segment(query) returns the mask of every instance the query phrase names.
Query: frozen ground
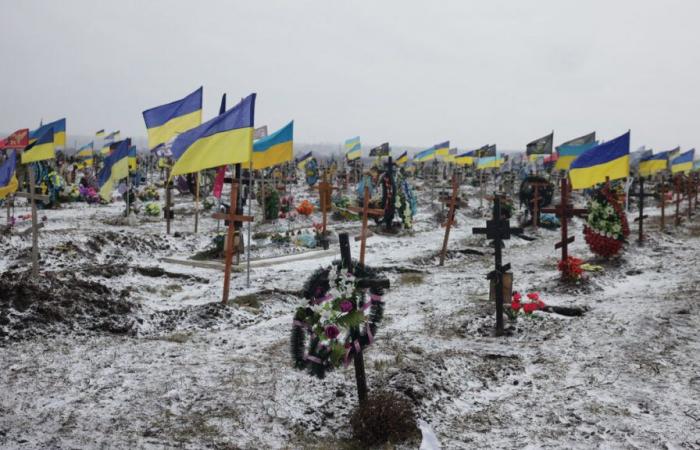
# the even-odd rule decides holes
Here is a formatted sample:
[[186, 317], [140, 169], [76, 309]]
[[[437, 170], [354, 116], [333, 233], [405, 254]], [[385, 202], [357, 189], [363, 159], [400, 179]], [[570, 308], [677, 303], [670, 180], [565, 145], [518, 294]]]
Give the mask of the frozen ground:
[[[314, 268], [330, 263], [330, 257], [253, 269], [250, 288], [245, 288], [245, 273], [233, 275], [231, 306], [221, 308], [222, 273], [162, 263], [160, 257], [187, 257], [205, 248], [216, 230], [215, 220], [204, 217], [199, 235], [192, 234], [192, 216], [179, 216], [174, 227], [178, 237], [165, 235], [163, 222], [142, 220], [135, 227], [112, 225], [122, 205], [103, 207], [70, 204], [60, 210], [41, 212], [49, 218], [40, 240], [44, 275], [34, 283], [21, 278], [27, 267], [29, 238], [0, 237], [3, 287], [21, 281], [28, 300], [3, 305], [0, 348], [0, 448], [345, 448], [351, 432], [347, 417], [356, 401], [353, 370], [338, 370], [321, 382], [291, 368], [288, 345], [292, 312], [304, 301], [294, 295]], [[442, 242], [443, 230], [436, 224], [428, 193], [423, 193], [414, 236], [387, 237], [376, 235], [369, 240], [367, 263], [384, 269], [392, 284], [386, 299], [386, 318], [366, 359], [369, 388], [388, 388], [401, 392], [414, 402], [419, 416], [431, 425], [444, 448], [700, 448], [700, 355], [698, 281], [700, 219], [661, 235], [652, 224], [647, 245], [629, 244], [624, 256], [595, 275], [584, 288], [572, 289], [559, 286], [556, 268], [558, 231], [538, 230], [533, 241], [514, 238], [505, 246], [505, 261], [512, 263], [517, 291], [539, 291], [547, 304], [584, 306], [591, 309], [583, 318], [571, 318], [543, 313], [517, 320], [511, 336], [497, 338], [490, 335], [494, 318], [485, 277], [494, 261], [484, 239], [471, 236], [471, 227], [485, 223], [472, 209], [460, 211], [449, 248], [477, 250], [486, 254], [451, 252], [445, 267], [438, 267], [435, 255]], [[572, 228], [577, 237], [570, 253], [592, 260], [581, 234], [581, 222], [576, 219]], [[257, 257], [288, 252], [261, 245]], [[192, 203], [183, 197], [177, 201], [184, 212]], [[397, 267], [415, 269], [413, 274], [398, 273]], [[68, 288], [74, 285], [85, 292], [79, 295]], [[357, 234], [357, 224], [345, 227]], [[152, 271], [161, 266], [167, 274]]]

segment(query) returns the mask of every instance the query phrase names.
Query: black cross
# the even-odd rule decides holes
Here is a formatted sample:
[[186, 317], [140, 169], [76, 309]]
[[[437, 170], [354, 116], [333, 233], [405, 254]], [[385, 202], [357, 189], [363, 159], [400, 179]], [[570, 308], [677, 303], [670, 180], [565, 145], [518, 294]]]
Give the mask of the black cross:
[[503, 240], [510, 239], [511, 234], [520, 234], [523, 232], [522, 228], [511, 228], [509, 220], [503, 218], [501, 207], [501, 201], [504, 194], [497, 194], [494, 196], [493, 211], [493, 215], [491, 220], [487, 220], [485, 228], [476, 227], [472, 229], [473, 234], [485, 234], [488, 240], [493, 240], [495, 248], [495, 269], [487, 275], [487, 279], [495, 281], [496, 317], [496, 333], [498, 336], [502, 335], [504, 330], [503, 317], [503, 274], [509, 271], [511, 267], [509, 263], [502, 266], [502, 252]]
[[556, 214], [560, 221], [561, 231], [561, 241], [555, 244], [555, 249], [562, 248], [562, 261], [566, 260], [568, 256], [568, 244], [573, 242], [575, 238], [574, 236], [568, 237], [568, 219], [577, 216], [581, 216], [588, 213], [587, 209], [580, 208], [578, 209], [573, 207], [573, 205], [569, 203], [569, 187], [567, 177], [562, 177], [561, 182], [560, 202], [556, 207], [543, 209], [542, 212]]
[[395, 206], [396, 187], [393, 174], [394, 164], [390, 155], [385, 163], [386, 171], [386, 179], [388, 180], [389, 184], [386, 191], [390, 191], [390, 195], [387, 195], [387, 204], [383, 205], [385, 213], [384, 216], [385, 231], [391, 231], [393, 226], [393, 222], [395, 214]]
[[638, 197], [638, 202], [639, 216], [634, 220], [639, 222], [638, 233], [638, 243], [641, 244], [643, 243], [643, 222], [648, 216], [644, 215], [644, 201], [645, 197], [651, 197], [654, 195], [650, 193], [645, 193], [644, 188], [644, 177], [640, 177], [638, 182], [639, 186], [638, 192], [633, 192], [629, 193], [629, 197]]

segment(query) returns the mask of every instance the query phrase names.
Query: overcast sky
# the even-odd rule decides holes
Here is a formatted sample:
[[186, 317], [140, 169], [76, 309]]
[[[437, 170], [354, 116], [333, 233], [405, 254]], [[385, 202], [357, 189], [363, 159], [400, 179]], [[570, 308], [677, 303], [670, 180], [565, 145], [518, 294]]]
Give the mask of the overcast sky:
[[339, 142], [359, 134], [365, 144], [381, 142], [426, 147], [448, 139], [462, 150], [494, 142], [502, 149], [522, 149], [529, 141], [555, 130], [555, 144], [596, 129], [599, 138], [609, 139], [631, 129], [633, 147], [645, 144], [659, 150], [700, 145], [700, 1], [656, 0], [575, 0], [342, 1], [264, 0], [232, 1], [74, 1], [2, 0], [0, 100], [0, 130], [9, 131], [66, 116], [70, 134], [90, 135], [100, 128], [122, 130], [122, 136], [146, 136], [141, 111], [180, 98], [203, 84], [205, 120], [217, 113], [221, 92], [228, 92], [229, 102], [257, 91], [256, 124], [276, 129], [294, 118], [296, 142]]

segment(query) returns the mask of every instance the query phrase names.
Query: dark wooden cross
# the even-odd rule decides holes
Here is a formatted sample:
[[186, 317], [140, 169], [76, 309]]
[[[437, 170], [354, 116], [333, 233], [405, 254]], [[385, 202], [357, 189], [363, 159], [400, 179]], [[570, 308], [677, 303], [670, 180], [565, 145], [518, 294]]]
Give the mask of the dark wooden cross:
[[690, 175], [685, 176], [685, 188], [688, 205], [687, 212], [688, 219], [690, 220], [692, 216], [692, 188], [693, 181]]
[[223, 290], [222, 303], [225, 304], [228, 302], [229, 294], [230, 278], [232, 269], [234, 252], [235, 229], [237, 222], [252, 222], [255, 217], [244, 215], [240, 215], [236, 213], [237, 209], [238, 191], [238, 180], [232, 180], [230, 198], [230, 208], [228, 214], [222, 213], [216, 213], [211, 216], [218, 220], [224, 220], [227, 227], [227, 233], [225, 245], [225, 274]]
[[451, 227], [453, 225], [454, 221], [455, 212], [458, 207], [462, 205], [462, 202], [458, 195], [459, 193], [459, 188], [456, 174], [453, 174], [452, 179], [452, 193], [450, 198], [441, 198], [442, 203], [449, 202], [449, 208], [446, 221], [443, 225], [445, 228], [445, 232], [442, 249], [440, 255], [440, 266], [444, 265]]
[[364, 191], [363, 204], [363, 208], [353, 207], [348, 207], [347, 210], [358, 213], [362, 213], [362, 225], [360, 237], [361, 246], [360, 247], [360, 263], [364, 264], [365, 259], [366, 241], [368, 235], [367, 228], [368, 216], [380, 217], [384, 214], [384, 210], [380, 209], [369, 208], [369, 188], [365, 183]]
[[493, 203], [493, 215], [491, 220], [487, 220], [486, 227], [482, 228], [476, 227], [472, 229], [473, 234], [485, 234], [487, 238], [493, 241], [495, 248], [495, 267], [493, 271], [488, 274], [487, 279], [495, 281], [496, 319], [496, 336], [502, 336], [504, 331], [503, 316], [504, 303], [503, 286], [504, 274], [510, 270], [510, 263], [502, 265], [502, 252], [503, 240], [510, 239], [511, 234], [518, 234], [522, 233], [522, 228], [511, 228], [509, 220], [503, 218], [501, 206], [502, 195], [496, 194]]
[[645, 181], [644, 177], [639, 177], [638, 183], [639, 187], [638, 192], [634, 193], [629, 193], [629, 197], [637, 197], [638, 199], [639, 216], [634, 220], [639, 222], [638, 233], [638, 243], [642, 244], [644, 239], [643, 230], [643, 221], [648, 217], [644, 213], [644, 199], [647, 197], [653, 197], [653, 193], [645, 193], [644, 189], [644, 185]]
[[567, 177], [561, 177], [560, 202], [556, 207], [543, 209], [542, 212], [556, 214], [560, 221], [561, 235], [561, 241], [555, 244], [555, 249], [561, 248], [562, 252], [562, 261], [566, 260], [568, 256], [568, 244], [574, 242], [575, 236], [568, 236], [568, 219], [577, 216], [581, 217], [589, 212], [584, 208], [575, 208], [569, 202], [569, 186]]
[[18, 197], [26, 198], [29, 200], [31, 207], [31, 214], [32, 250], [31, 254], [32, 268], [32, 276], [37, 277], [39, 273], [39, 268], [38, 237], [39, 230], [43, 224], [39, 224], [36, 203], [38, 201], [48, 202], [50, 200], [49, 196], [37, 194], [36, 191], [33, 168], [33, 164], [29, 162], [28, 166], [29, 188], [28, 192], [15, 192], [13, 196]]
[[539, 225], [540, 213], [540, 205], [542, 198], [540, 195], [540, 188], [546, 187], [548, 183], [538, 182], [533, 182], [529, 184], [534, 188], [534, 195], [532, 201], [532, 226], [536, 231]]
[[[367, 386], [363, 355], [362, 350], [355, 352], [353, 358], [356, 380], [359, 402], [361, 406], [367, 401]], [[339, 240], [341, 255], [341, 266], [351, 273], [353, 268], [348, 233], [339, 233]], [[390, 282], [386, 279], [357, 279], [357, 287], [364, 288], [375, 287], [384, 289], [390, 287]], [[354, 327], [350, 334], [355, 336], [359, 336], [359, 327]]]
[[665, 221], [666, 187], [664, 176], [662, 175], [659, 180], [659, 183], [657, 188], [657, 192], [659, 192], [659, 197], [661, 213], [660, 218], [660, 228], [661, 232], [665, 231]]

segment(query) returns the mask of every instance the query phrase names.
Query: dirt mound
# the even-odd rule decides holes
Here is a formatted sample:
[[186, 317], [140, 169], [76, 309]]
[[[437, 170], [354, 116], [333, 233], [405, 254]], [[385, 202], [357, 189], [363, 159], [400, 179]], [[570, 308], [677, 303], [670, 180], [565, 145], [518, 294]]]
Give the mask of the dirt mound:
[[30, 338], [34, 336], [43, 336], [69, 332], [94, 331], [121, 334], [130, 333], [134, 324], [133, 314], [138, 307], [126, 299], [129, 291], [114, 292], [102, 284], [77, 278], [73, 272], [44, 272], [38, 277], [32, 278], [29, 272], [5, 272], [0, 277], [0, 341]]

